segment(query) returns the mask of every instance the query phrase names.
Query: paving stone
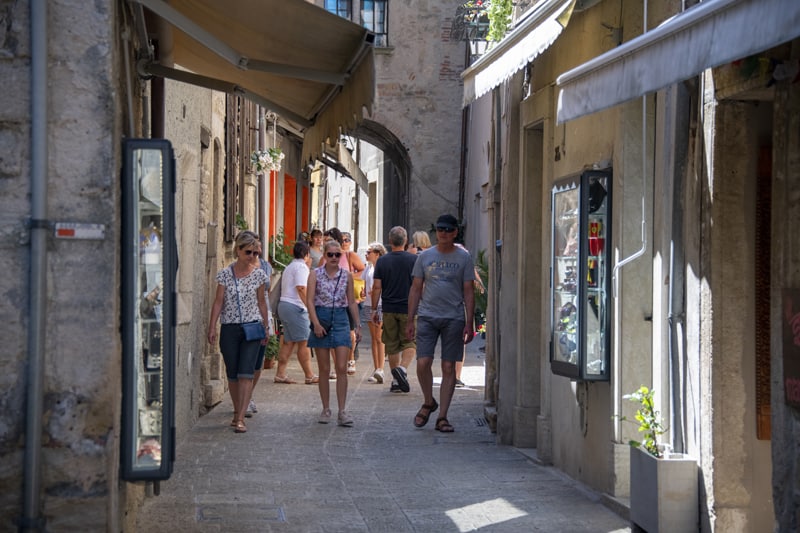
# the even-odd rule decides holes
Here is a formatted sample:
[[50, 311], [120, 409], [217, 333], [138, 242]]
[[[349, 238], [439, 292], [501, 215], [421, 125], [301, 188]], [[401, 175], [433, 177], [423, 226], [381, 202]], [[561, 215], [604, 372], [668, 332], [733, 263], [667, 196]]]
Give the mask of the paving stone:
[[[137, 532], [292, 532], [315, 533], [362, 532], [462, 532], [466, 531], [517, 532], [523, 531], [612, 532], [630, 531], [627, 522], [601, 504], [599, 497], [562, 474], [533, 462], [515, 448], [498, 444], [483, 420], [483, 360], [479, 341], [470, 345], [463, 375], [469, 387], [456, 389], [448, 417], [457, 432], [445, 435], [434, 431], [435, 414], [425, 428], [415, 429], [412, 418], [423, 402], [413, 365], [409, 374], [411, 394], [389, 394], [388, 386], [367, 383], [372, 367], [361, 357], [356, 375], [348, 378], [348, 411], [356, 420], [352, 429], [316, 423], [321, 407], [317, 386], [273, 384], [273, 371], [265, 371], [253, 395], [260, 411], [247, 421], [248, 433], [236, 435], [229, 426], [232, 409], [229, 397], [199, 420], [177, 447], [177, 457], [172, 478], [161, 483], [161, 496], [148, 498], [137, 518]], [[296, 380], [303, 376], [294, 356], [287, 371]], [[331, 407], [336, 415], [335, 390], [331, 382]], [[438, 398], [438, 383], [433, 390]]]

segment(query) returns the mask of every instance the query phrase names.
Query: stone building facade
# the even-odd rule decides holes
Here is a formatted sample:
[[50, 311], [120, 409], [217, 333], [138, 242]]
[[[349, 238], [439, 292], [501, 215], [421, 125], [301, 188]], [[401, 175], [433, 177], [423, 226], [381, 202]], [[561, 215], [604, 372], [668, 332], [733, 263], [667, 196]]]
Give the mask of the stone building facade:
[[[624, 398], [644, 384], [653, 389], [668, 430], [662, 441], [698, 461], [699, 531], [789, 531], [797, 529], [797, 408], [786, 385], [793, 379], [792, 342], [784, 336], [787, 311], [793, 310], [788, 290], [796, 286], [797, 235], [785, 229], [796, 219], [797, 201], [791, 192], [798, 177], [797, 105], [798, 25], [798, 9], [790, 2], [645, 2], [646, 6], [609, 0], [578, 2], [543, 0], [516, 19], [517, 40], [558, 21], [562, 28], [502, 84], [500, 78], [485, 95], [465, 93], [476, 118], [470, 131], [470, 151], [490, 146], [489, 190], [497, 192], [487, 217], [490, 245], [502, 240], [502, 247], [490, 257], [491, 288], [487, 348], [487, 409], [501, 442], [537, 449], [538, 457], [606, 495], [609, 505], [628, 508], [629, 440], [640, 440], [632, 420], [636, 406]], [[611, 171], [611, 234], [607, 236], [617, 286], [608, 288], [611, 313], [608, 381], [559, 376], [552, 359], [557, 325], [553, 306], [554, 249], [553, 196], [557, 180], [597, 169]], [[708, 62], [659, 86], [624, 92], [692, 63], [713, 34], [714, 43], [729, 43], [704, 57]], [[738, 32], [731, 20], [768, 23], [772, 40], [757, 41], [758, 32]], [[493, 66], [487, 60], [465, 71], [465, 85]], [[504, 60], [521, 51], [510, 45], [503, 50]]]
[[[253, 173], [248, 156], [266, 132], [259, 122], [264, 109], [240, 96], [230, 95], [187, 83], [140, 75], [143, 43], [137, 2], [53, 3], [33, 0], [8, 4], [0, 8], [0, 78], [4, 87], [0, 117], [0, 140], [5, 151], [0, 160], [0, 215], [5, 223], [0, 231], [0, 261], [8, 273], [0, 283], [5, 298], [0, 303], [3, 382], [0, 421], [0, 487], [0, 521], [6, 529], [65, 531], [132, 531], [140, 501], [155, 489], [152, 483], [123, 481], [121, 473], [124, 361], [122, 312], [124, 275], [122, 146], [124, 139], [158, 137], [170, 140], [175, 158], [175, 243], [179, 263], [175, 277], [174, 430], [176, 441], [226, 392], [219, 350], [206, 342], [206, 330], [216, 271], [233, 261], [231, 240], [236, 213], [252, 228], [263, 229], [270, 202], [268, 180]], [[282, 129], [278, 138], [287, 157], [281, 174], [302, 176], [301, 157], [302, 135]], [[368, 71], [359, 89], [369, 108], [372, 78]], [[144, 14], [151, 30], [159, 25], [153, 14]], [[66, 225], [89, 233], [57, 231]], [[364, 31], [354, 26], [347, 29], [358, 36]]]

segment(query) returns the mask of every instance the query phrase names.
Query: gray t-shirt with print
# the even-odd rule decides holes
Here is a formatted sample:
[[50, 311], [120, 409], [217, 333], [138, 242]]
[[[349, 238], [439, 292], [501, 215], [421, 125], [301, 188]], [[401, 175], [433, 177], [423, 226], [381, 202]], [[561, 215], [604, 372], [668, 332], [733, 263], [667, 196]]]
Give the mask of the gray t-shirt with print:
[[418, 309], [418, 316], [452, 319], [465, 320], [465, 314], [463, 296], [463, 287], [465, 283], [474, 281], [474, 264], [471, 256], [466, 250], [456, 247], [451, 253], [441, 253], [435, 245], [420, 254], [417, 259], [412, 274], [414, 278], [423, 278], [423, 287], [422, 296]]

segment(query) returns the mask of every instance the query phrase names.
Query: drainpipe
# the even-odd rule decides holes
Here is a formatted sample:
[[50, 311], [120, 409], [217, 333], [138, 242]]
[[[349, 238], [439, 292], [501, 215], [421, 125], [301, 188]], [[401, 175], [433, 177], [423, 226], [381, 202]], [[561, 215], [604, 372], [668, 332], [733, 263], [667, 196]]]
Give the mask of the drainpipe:
[[24, 469], [23, 513], [19, 530], [23, 532], [44, 531], [44, 519], [40, 516], [41, 502], [41, 455], [44, 376], [43, 360], [46, 341], [46, 315], [47, 283], [46, 274], [47, 254], [46, 241], [48, 229], [47, 217], [47, 163], [48, 159], [47, 130], [47, 0], [32, 0], [30, 4], [31, 36], [31, 204], [30, 237], [29, 318], [28, 331], [28, 362], [26, 380], [26, 415]]
[[[612, 279], [613, 295], [616, 301], [618, 294], [618, 272], [622, 267], [644, 255], [647, 249], [646, 200], [646, 190], [647, 178], [646, 174], [647, 122], [647, 95], [642, 95], [642, 142], [641, 147], [642, 161], [641, 170], [642, 174], [641, 221], [641, 248], [631, 255], [617, 262], [612, 271]], [[614, 381], [613, 408], [613, 412], [621, 413], [621, 376], [619, 373]], [[621, 442], [621, 422], [619, 417], [614, 417], [614, 442]], [[643, 0], [643, 35], [647, 33], [647, 0]], [[615, 319], [614, 331], [618, 334], [620, 326], [619, 322], [620, 316], [619, 309], [614, 313]], [[614, 351], [614, 368], [620, 369], [619, 349]]]

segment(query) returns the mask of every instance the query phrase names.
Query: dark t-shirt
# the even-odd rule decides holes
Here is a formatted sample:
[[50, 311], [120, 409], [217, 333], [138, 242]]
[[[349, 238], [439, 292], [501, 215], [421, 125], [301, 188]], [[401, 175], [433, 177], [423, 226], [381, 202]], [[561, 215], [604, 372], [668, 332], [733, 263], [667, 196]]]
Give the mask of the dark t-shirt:
[[412, 282], [412, 271], [418, 256], [404, 251], [393, 251], [379, 258], [376, 263], [373, 278], [381, 280], [381, 293], [382, 309], [384, 313], [408, 313], [408, 297]]

